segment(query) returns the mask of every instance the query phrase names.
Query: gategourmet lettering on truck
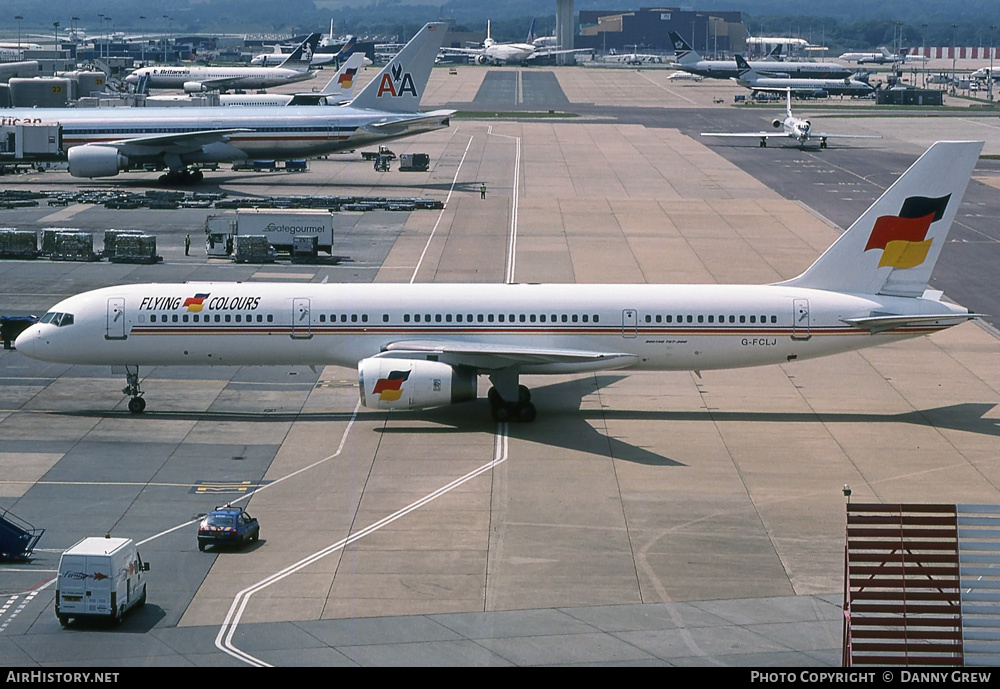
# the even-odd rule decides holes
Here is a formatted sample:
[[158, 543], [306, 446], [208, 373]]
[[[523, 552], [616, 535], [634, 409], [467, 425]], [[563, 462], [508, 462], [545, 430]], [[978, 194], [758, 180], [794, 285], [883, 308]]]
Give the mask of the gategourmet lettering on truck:
[[277, 224], [272, 222], [264, 227], [264, 232], [277, 233], [287, 233], [291, 234], [304, 233], [325, 233], [326, 227], [322, 225], [295, 225]]

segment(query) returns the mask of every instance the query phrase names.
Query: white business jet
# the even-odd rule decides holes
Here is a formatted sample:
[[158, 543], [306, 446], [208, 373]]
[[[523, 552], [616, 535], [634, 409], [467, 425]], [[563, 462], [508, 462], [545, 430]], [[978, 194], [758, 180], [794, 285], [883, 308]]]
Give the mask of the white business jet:
[[759, 138], [759, 147], [767, 147], [767, 138], [790, 138], [794, 140], [802, 147], [810, 140], [818, 140], [820, 149], [827, 149], [827, 140], [831, 138], [882, 138], [876, 135], [837, 134], [824, 132], [814, 132], [810, 120], [796, 117], [792, 114], [791, 103], [791, 89], [786, 89], [786, 114], [784, 118], [776, 118], [772, 120], [772, 125], [776, 131], [740, 132], [703, 132], [701, 136], [718, 137]]

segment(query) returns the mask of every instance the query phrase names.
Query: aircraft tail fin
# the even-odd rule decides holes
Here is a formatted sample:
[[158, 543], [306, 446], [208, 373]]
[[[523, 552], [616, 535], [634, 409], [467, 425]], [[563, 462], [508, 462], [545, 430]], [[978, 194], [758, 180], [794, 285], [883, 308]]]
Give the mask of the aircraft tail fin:
[[825, 252], [803, 273], [796, 278], [777, 284], [850, 293], [910, 297], [920, 297], [925, 291], [932, 271], [947, 237], [983, 146], [981, 141], [941, 141], [935, 143]]
[[397, 113], [413, 113], [418, 111], [419, 104], [446, 32], [447, 24], [442, 22], [427, 23], [358, 95], [351, 103], [352, 107], [387, 111]]
[[279, 68], [295, 69], [300, 71], [304, 71], [308, 70], [313, 51], [318, 43], [320, 34], [314, 33], [308, 36], [300, 45], [281, 62]]
[[352, 97], [357, 74], [365, 58], [364, 53], [356, 52], [350, 55], [334, 76], [322, 89], [321, 93], [328, 96], [333, 96], [332, 101], [336, 102], [348, 100]]
[[792, 118], [792, 89], [790, 88], [786, 88], [786, 114], [788, 118]]
[[735, 58], [737, 68], [738, 78], [751, 80], [756, 79], [759, 75], [749, 64], [742, 55], [736, 53]]
[[675, 53], [675, 62], [681, 65], [686, 65], [698, 62], [702, 59], [700, 56], [680, 35], [672, 31], [668, 34], [674, 47]]
[[532, 18], [528, 31], [526, 41], [527, 44], [533, 44], [535, 39], [535, 20], [536, 19]]
[[339, 61], [347, 59], [351, 55], [352, 55], [356, 47], [356, 35], [349, 35], [347, 40], [335, 56], [335, 60]]

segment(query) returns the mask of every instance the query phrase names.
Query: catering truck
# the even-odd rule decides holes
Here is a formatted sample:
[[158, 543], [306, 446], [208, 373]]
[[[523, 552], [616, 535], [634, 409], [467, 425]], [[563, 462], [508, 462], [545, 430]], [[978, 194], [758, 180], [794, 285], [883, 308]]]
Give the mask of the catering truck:
[[294, 253], [296, 237], [315, 236], [317, 250], [332, 253], [333, 239], [333, 215], [327, 211], [312, 211], [283, 212], [248, 210], [240, 210], [235, 212], [208, 216], [206, 220], [206, 249], [209, 256], [226, 256], [232, 253], [235, 237], [241, 235], [264, 236], [276, 251], [290, 254]]
[[145, 605], [147, 595], [146, 581], [149, 564], [143, 561], [133, 540], [129, 538], [114, 538], [108, 535], [104, 537], [89, 537], [81, 540], [63, 553], [59, 562], [55, 599], [55, 613], [61, 625], [66, 626], [71, 618], [90, 617], [105, 618], [119, 624], [129, 609]]

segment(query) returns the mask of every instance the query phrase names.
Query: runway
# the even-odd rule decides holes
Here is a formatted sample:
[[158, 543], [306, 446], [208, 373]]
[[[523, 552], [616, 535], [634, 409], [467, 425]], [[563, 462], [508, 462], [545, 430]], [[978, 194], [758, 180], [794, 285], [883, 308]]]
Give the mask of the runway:
[[[734, 371], [529, 377], [539, 418], [532, 425], [491, 423], [483, 381], [478, 402], [426, 412], [384, 413], [358, 408], [357, 371], [341, 368], [158, 368], [142, 371], [148, 413], [131, 416], [119, 391], [125, 378], [102, 368], [49, 365], [6, 351], [0, 357], [0, 505], [46, 531], [31, 562], [0, 567], [0, 662], [7, 666], [486, 665], [833, 666], [840, 665], [845, 483], [863, 501], [1000, 503], [996, 446], [1000, 378], [995, 330], [971, 322], [927, 338], [814, 361]], [[572, 111], [579, 116], [488, 120], [456, 118], [449, 129], [398, 142], [393, 151], [430, 153], [430, 172], [378, 174], [357, 155], [314, 161], [305, 175], [216, 172], [207, 187], [245, 194], [368, 193], [448, 199], [444, 211], [338, 213], [338, 266], [237, 265], [182, 251], [184, 233], [197, 237], [206, 210], [112, 211], [97, 207], [5, 210], [5, 225], [37, 229], [64, 221], [87, 231], [140, 226], [156, 233], [164, 264], [148, 266], [2, 261], [1, 313], [42, 313], [64, 296], [110, 283], [196, 280], [640, 283], [764, 283], [792, 277], [809, 265], [923, 150], [908, 134], [918, 118], [830, 118], [823, 128], [853, 128], [883, 136], [817, 150], [708, 142], [697, 134], [718, 126], [759, 128], [774, 112], [736, 109], [730, 84], [668, 84], [660, 71], [559, 69], [543, 72], [462, 67], [455, 76], [436, 69], [422, 106], [473, 105], [485, 84], [519, 74], [525, 107]], [[52, 579], [59, 552], [87, 535], [133, 536], [151, 566], [149, 604], [114, 631], [81, 624], [62, 631], [52, 609]], [[932, 285], [963, 305], [997, 315], [995, 162], [983, 160]], [[261, 521], [261, 542], [243, 551], [198, 552], [194, 531], [198, 514], [236, 500]], [[138, 174], [84, 185], [61, 172], [12, 178], [18, 188], [151, 186], [154, 176]], [[934, 120], [944, 139], [968, 136], [971, 117]], [[551, 73], [567, 103], [545, 102]], [[1000, 139], [990, 131], [985, 154], [1000, 154]]]

